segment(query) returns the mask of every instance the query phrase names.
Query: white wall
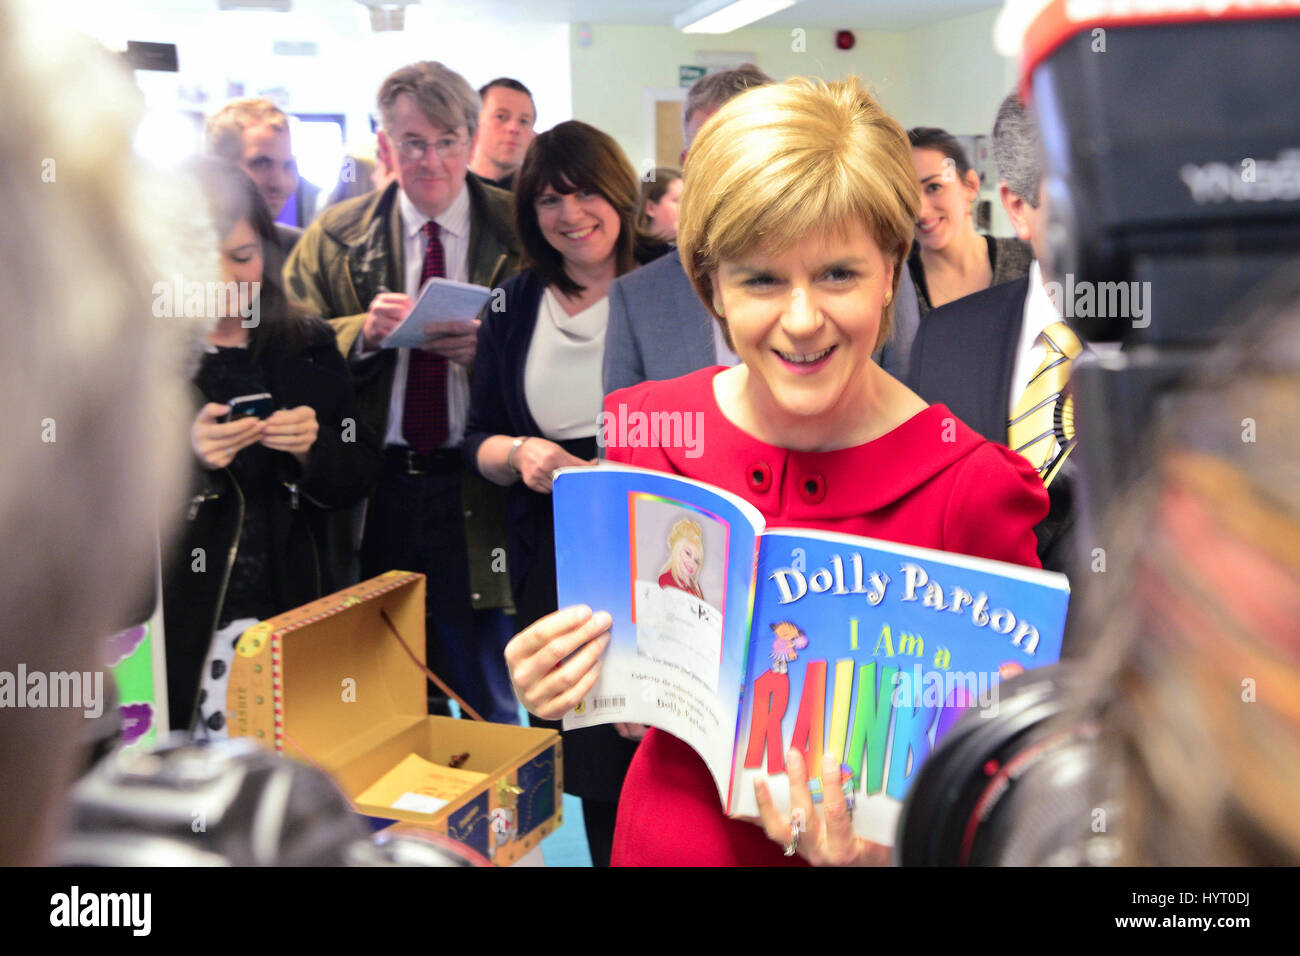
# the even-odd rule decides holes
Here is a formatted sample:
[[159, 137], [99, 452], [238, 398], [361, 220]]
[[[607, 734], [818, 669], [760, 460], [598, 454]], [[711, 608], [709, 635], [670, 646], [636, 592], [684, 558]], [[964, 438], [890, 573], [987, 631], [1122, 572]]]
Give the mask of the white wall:
[[[378, 84], [392, 68], [417, 59], [441, 59], [476, 86], [499, 74], [518, 77], [536, 93], [539, 131], [574, 116], [610, 132], [638, 167], [654, 153], [645, 138], [644, 90], [678, 87], [677, 66], [697, 63], [696, 51], [750, 50], [761, 68], [780, 79], [799, 74], [835, 79], [852, 72], [866, 79], [882, 102], [905, 126], [938, 125], [954, 133], [988, 133], [1000, 99], [1013, 84], [1016, 67], [993, 52], [991, 36], [996, 11], [973, 14], [906, 31], [858, 31], [853, 51], [835, 50], [831, 29], [811, 29], [800, 39], [784, 28], [751, 27], [723, 36], [684, 35], [666, 26], [590, 25], [591, 45], [580, 46], [577, 25], [522, 23], [513, 29], [496, 22], [475, 21], [472, 7], [464, 8], [462, 19], [434, 21], [428, 7], [409, 7], [405, 33], [371, 34], [362, 7], [351, 4], [300, 9], [291, 14], [218, 12], [213, 4], [62, 0], [72, 20], [113, 49], [123, 48], [127, 39], [177, 43], [181, 68], [179, 75], [140, 74], [150, 106], [182, 106], [211, 113], [225, 100], [231, 83], [242, 83], [247, 96], [272, 88], [286, 88], [291, 112], [344, 112], [351, 139], [364, 137]], [[274, 40], [311, 41], [319, 45], [316, 57], [273, 56]], [[992, 193], [995, 232], [1008, 235], [1010, 227]], [[190, 103], [196, 90], [208, 95], [207, 103]]]
[[[175, 43], [178, 47], [180, 74], [139, 73], [149, 106], [197, 109], [210, 115], [226, 100], [231, 83], [242, 83], [247, 96], [282, 87], [290, 94], [285, 107], [292, 112], [345, 113], [349, 139], [365, 138], [379, 83], [394, 68], [419, 59], [435, 59], [462, 73], [474, 88], [499, 75], [516, 76], [534, 91], [540, 129], [571, 117], [567, 24], [530, 24], [519, 30], [503, 30], [500, 24], [468, 20], [431, 23], [417, 6], [408, 13], [408, 29], [400, 33], [372, 34], [362, 7], [345, 3], [327, 15], [306, 10], [292, 14], [217, 12], [215, 0], [206, 12], [161, 10], [124, 16], [124, 4], [107, 0], [66, 0], [83, 30], [112, 49], [124, 49], [127, 39]], [[272, 43], [278, 40], [317, 42], [319, 55], [308, 57], [272, 55]], [[208, 98], [205, 104], [192, 103], [192, 92], [201, 90]]]
[[580, 46], [578, 27], [570, 29], [574, 117], [601, 128], [614, 137], [639, 169], [641, 158], [653, 156], [652, 144], [643, 141], [642, 89], [678, 87], [678, 65], [696, 65], [696, 50], [754, 52], [758, 66], [779, 80], [798, 75], [814, 75], [829, 79], [856, 73], [870, 84], [886, 108], [896, 113], [907, 100], [903, 85], [903, 54], [905, 47], [900, 33], [859, 33], [855, 49], [845, 52], [834, 48], [832, 30], [811, 30], [804, 37], [806, 51], [798, 52], [791, 29], [747, 28], [722, 36], [686, 35], [668, 27], [591, 24], [591, 45]]
[[[806, 51], [797, 53], [790, 29], [747, 28], [722, 36], [685, 35], [667, 27], [591, 24], [589, 46], [580, 46], [577, 26], [570, 29], [574, 116], [607, 131], [618, 141], [638, 169], [653, 152], [651, 143], [645, 141], [642, 90], [649, 88], [677, 87], [679, 65], [695, 65], [697, 50], [736, 50], [756, 53], [758, 66], [778, 79], [807, 74], [835, 80], [854, 72], [868, 82], [883, 105], [906, 127], [921, 125], [940, 126], [955, 134], [989, 134], [999, 101], [1013, 86], [1016, 65], [993, 52], [992, 33], [996, 11], [964, 16], [906, 32], [856, 31], [857, 43], [852, 51], [835, 50], [831, 29], [809, 30], [804, 38]], [[1008, 236], [1012, 230], [992, 190], [984, 195], [993, 201], [993, 232]]]

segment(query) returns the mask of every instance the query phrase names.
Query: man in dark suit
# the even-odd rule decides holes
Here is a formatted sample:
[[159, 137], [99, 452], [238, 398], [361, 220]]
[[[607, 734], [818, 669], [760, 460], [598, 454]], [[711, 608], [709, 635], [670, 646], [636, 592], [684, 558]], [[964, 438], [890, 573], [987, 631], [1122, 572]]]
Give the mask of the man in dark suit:
[[1041, 167], [1037, 129], [1032, 116], [1012, 93], [1001, 104], [993, 130], [993, 147], [999, 172], [1001, 199], [1019, 237], [1032, 245], [1036, 258], [1027, 276], [965, 297], [934, 310], [923, 319], [912, 347], [907, 384], [928, 402], [945, 404], [956, 416], [987, 439], [1008, 445], [1026, 456], [1040, 471], [1049, 492], [1051, 511], [1037, 528], [1039, 557], [1046, 569], [1070, 573], [1073, 562], [1073, 429], [1070, 399], [1046, 384], [1055, 376], [1068, 377], [1069, 365], [1085, 346], [1065, 323], [1045, 284], [1040, 263], [1046, 244]]
[[507, 193], [486, 185], [467, 169], [477, 129], [480, 101], [463, 78], [439, 63], [424, 61], [399, 69], [385, 80], [379, 93], [379, 156], [397, 177], [386, 189], [335, 204], [309, 226], [284, 268], [288, 293], [334, 324], [340, 348], [351, 364], [361, 416], [384, 437], [386, 462], [379, 486], [368, 506], [360, 555], [361, 573], [368, 577], [394, 568], [427, 574], [426, 644], [431, 666], [486, 719], [517, 723], [517, 707], [505, 668], [503, 647], [512, 634], [505, 548], [504, 491], [465, 470], [461, 455], [477, 330], [462, 323], [435, 322], [425, 326], [426, 343], [419, 349], [384, 349], [381, 340], [405, 319], [423, 282], [434, 275], [491, 287], [516, 269], [519, 254]]
[[[734, 366], [739, 360], [723, 338], [721, 328], [698, 298], [684, 270], [679, 251], [675, 248], [651, 263], [615, 279], [609, 289], [609, 314], [602, 374], [605, 394], [646, 381], [672, 379], [715, 364]], [[736, 69], [710, 74], [698, 80], [688, 92], [683, 107], [684, 147], [681, 158], [683, 165], [691, 142], [702, 126], [726, 101], [750, 88], [774, 81], [751, 63]], [[895, 330], [914, 329], [920, 316], [911, 276], [903, 269], [895, 302]], [[897, 334], [874, 356], [880, 365], [900, 379], [906, 373], [906, 354], [890, 347]]]

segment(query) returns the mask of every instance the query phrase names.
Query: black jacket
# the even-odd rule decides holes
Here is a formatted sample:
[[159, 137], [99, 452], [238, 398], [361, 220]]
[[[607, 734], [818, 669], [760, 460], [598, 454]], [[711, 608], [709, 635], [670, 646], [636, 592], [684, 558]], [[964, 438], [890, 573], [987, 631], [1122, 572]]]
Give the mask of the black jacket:
[[[313, 319], [304, 346], [290, 353], [271, 345], [254, 361], [277, 408], [313, 407], [320, 427], [304, 470], [290, 453], [267, 452], [271, 463], [257, 489], [243, 489], [232, 468], [210, 471], [193, 462], [192, 494], [179, 521], [180, 532], [165, 563], [163, 601], [169, 707], [173, 729], [190, 727], [202, 668], [216, 625], [224, 619], [223, 604], [240, 537], [247, 491], [264, 495], [270, 551], [268, 562], [275, 613], [285, 612], [333, 591], [344, 583], [333, 581], [330, 569], [340, 563], [328, 549], [347, 545], [331, 538], [325, 512], [354, 505], [369, 495], [380, 471], [381, 457], [377, 440], [359, 418], [347, 368], [337, 348], [331, 327]], [[196, 384], [197, 409], [205, 401], [225, 401], [230, 395], [202, 395]]]
[[[479, 331], [475, 373], [471, 389], [471, 402], [462, 452], [470, 468], [477, 468], [477, 448], [488, 438], [497, 434], [544, 437], [527, 405], [524, 380], [528, 352], [536, 326], [545, 284], [535, 272], [523, 271], [503, 283], [505, 311], [484, 310]], [[516, 629], [521, 630], [546, 613], [556, 610], [552, 498], [517, 482], [511, 486], [507, 509], [508, 567], [517, 614]], [[564, 732], [566, 792], [591, 800], [616, 803], [636, 745], [607, 725]], [[568, 452], [585, 460], [596, 456], [594, 437], [556, 442]], [[531, 719], [534, 725], [560, 729], [560, 723]]]
[[[930, 404], [945, 404], [959, 419], [990, 441], [1005, 445], [1007, 441], [1008, 401], [1030, 277], [1026, 276], [953, 301], [928, 313], [921, 322], [911, 353], [907, 385]], [[1049, 488], [1050, 513], [1035, 529], [1038, 539], [1038, 554], [1044, 568], [1069, 574], [1074, 570], [1074, 518], [1073, 485], [1075, 462], [1069, 459]]]
[[[475, 373], [471, 386], [471, 400], [462, 452], [469, 468], [477, 470], [477, 451], [484, 441], [495, 435], [546, 437], [529, 409], [525, 393], [525, 368], [546, 284], [535, 272], [528, 270], [517, 274], [502, 284], [504, 311], [484, 310], [478, 337]], [[521, 592], [542, 548], [554, 548], [549, 528], [552, 522], [552, 496], [532, 491], [520, 481], [510, 486], [507, 508], [508, 566], [515, 607], [521, 611]], [[596, 456], [595, 438], [582, 438], [555, 442], [572, 455], [587, 460]], [[520, 630], [536, 619], [525, 613], [519, 623]]]

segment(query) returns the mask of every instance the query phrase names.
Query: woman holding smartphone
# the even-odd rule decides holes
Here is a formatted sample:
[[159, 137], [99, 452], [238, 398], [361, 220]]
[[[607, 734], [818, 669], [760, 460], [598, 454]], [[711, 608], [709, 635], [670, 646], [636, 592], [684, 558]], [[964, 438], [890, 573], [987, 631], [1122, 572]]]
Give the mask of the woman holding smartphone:
[[171, 728], [192, 729], [198, 737], [225, 734], [225, 680], [235, 641], [249, 625], [316, 599], [348, 583], [332, 581], [326, 510], [349, 507], [366, 497], [381, 462], [376, 442], [358, 421], [349, 375], [329, 325], [291, 310], [276, 275], [263, 273], [263, 249], [276, 238], [270, 214], [251, 180], [236, 167], [206, 160], [193, 168], [218, 228], [222, 286], [215, 300], [217, 315], [193, 383], [198, 410], [191, 429], [192, 489], [178, 542], [164, 571], [164, 611]]
[[[836, 83], [800, 78], [747, 91], [726, 103], [701, 129], [688, 157], [678, 239], [685, 271], [743, 363], [733, 368], [710, 367], [669, 382], [649, 382], [611, 394], [605, 404], [650, 416], [672, 412], [702, 415], [702, 448], [606, 445], [608, 459], [700, 479], [746, 499], [762, 512], [768, 525], [834, 531], [1038, 566], [1034, 526], [1047, 512], [1047, 495], [1030, 463], [1004, 447], [987, 442], [940, 406], [929, 406], [870, 358], [886, 337], [919, 206], [908, 141], [903, 130], [854, 79]], [[615, 865], [702, 865], [867, 864], [887, 862], [889, 849], [854, 836], [839, 783], [839, 758], [822, 764], [825, 803], [818, 809], [809, 794], [809, 773], [797, 751], [786, 755], [794, 814], [780, 814], [763, 786], [756, 793], [762, 820], [742, 821], [725, 817], [709, 772], [698, 754], [673, 735], [652, 728], [632, 761], [620, 799], [613, 855]], [[565, 607], [521, 632], [506, 649], [512, 677], [524, 706], [543, 717], [558, 718], [579, 702], [597, 678], [611, 617], [599, 608]]]

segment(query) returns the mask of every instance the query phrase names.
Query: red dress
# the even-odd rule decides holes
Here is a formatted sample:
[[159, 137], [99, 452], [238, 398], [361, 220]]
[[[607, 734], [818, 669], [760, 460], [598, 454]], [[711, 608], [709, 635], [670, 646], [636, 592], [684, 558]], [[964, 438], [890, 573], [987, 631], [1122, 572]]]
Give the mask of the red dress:
[[661, 588], [673, 588], [685, 591], [703, 600], [702, 591], [696, 586], [683, 586], [676, 581], [671, 571], [665, 571], [660, 577], [658, 582]]
[[[1048, 496], [1033, 467], [1021, 456], [976, 434], [941, 405], [930, 406], [887, 434], [857, 447], [822, 453], [791, 451], [757, 441], [725, 418], [713, 397], [713, 379], [724, 368], [713, 366], [669, 382], [649, 382], [610, 394], [604, 407], [618, 419], [620, 411], [701, 413], [693, 447], [617, 447], [612, 432], [605, 451], [609, 460], [687, 476], [733, 492], [757, 506], [770, 526], [828, 530], [1039, 567], [1034, 526], [1048, 514]], [[789, 857], [755, 824], [726, 818], [710, 773], [694, 751], [672, 735], [652, 728], [646, 733], [628, 771], [620, 798], [612, 859], [612, 865], [799, 865], [801, 858]]]

